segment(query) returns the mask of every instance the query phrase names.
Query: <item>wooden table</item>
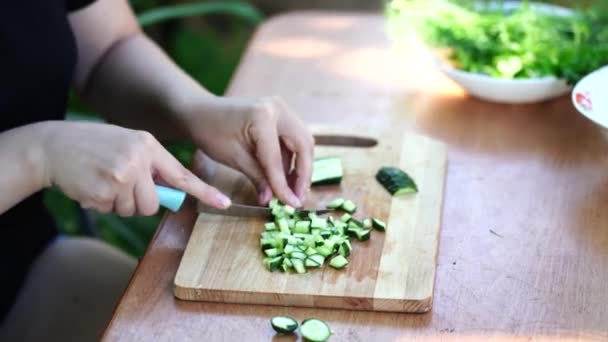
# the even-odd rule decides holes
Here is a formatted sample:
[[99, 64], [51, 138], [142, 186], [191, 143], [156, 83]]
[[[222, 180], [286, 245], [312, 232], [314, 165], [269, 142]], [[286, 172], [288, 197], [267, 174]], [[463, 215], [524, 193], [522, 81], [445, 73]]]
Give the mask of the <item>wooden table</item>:
[[449, 146], [448, 172], [433, 310], [427, 314], [398, 314], [186, 302], [177, 301], [172, 294], [173, 279], [195, 218], [193, 207], [165, 218], [141, 262], [104, 335], [106, 341], [268, 341], [276, 338], [267, 320], [273, 315], [288, 314], [300, 319], [313, 316], [326, 320], [336, 332], [331, 341], [406, 341], [415, 336], [420, 341], [443, 340], [501, 341], [512, 340], [608, 340], [608, 145], [593, 124], [576, 114], [567, 97], [539, 105], [510, 106], [486, 103], [463, 96], [460, 89], [410, 52], [392, 50], [382, 18], [376, 15], [342, 15], [314, 12], [300, 12], [273, 18], [259, 29], [229, 89], [230, 96], [282, 95], [310, 124], [356, 120], [363, 126], [379, 126], [387, 124], [376, 114], [406, 116], [411, 128], [442, 141]]

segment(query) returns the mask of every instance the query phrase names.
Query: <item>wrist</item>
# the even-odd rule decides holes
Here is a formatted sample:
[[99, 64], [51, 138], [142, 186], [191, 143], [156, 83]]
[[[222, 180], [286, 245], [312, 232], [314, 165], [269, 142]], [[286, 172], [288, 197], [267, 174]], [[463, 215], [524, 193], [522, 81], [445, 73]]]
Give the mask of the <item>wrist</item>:
[[61, 124], [60, 122], [47, 121], [36, 123], [31, 125], [31, 134], [28, 134], [31, 143], [28, 145], [27, 150], [24, 154], [26, 158], [25, 162], [32, 167], [31, 169], [37, 171], [34, 175], [35, 182], [41, 189], [51, 187], [53, 184], [50, 173], [50, 157], [47, 148], [51, 140], [52, 134], [56, 125]]
[[195, 141], [203, 135], [214, 135], [224, 126], [229, 124], [228, 121], [236, 114], [244, 112], [249, 109], [248, 102], [240, 99], [215, 96], [207, 96], [203, 95], [197, 99], [189, 102], [188, 105], [181, 107], [179, 116], [184, 127], [187, 138]]

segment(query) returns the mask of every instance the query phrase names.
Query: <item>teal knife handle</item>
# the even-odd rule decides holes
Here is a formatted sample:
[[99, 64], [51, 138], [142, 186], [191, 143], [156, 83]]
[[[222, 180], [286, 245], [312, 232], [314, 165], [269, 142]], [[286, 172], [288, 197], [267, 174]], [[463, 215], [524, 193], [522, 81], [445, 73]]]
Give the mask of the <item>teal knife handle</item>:
[[164, 186], [156, 185], [156, 189], [159, 200], [159, 204], [163, 207], [167, 208], [173, 212], [176, 212], [180, 209], [184, 202], [186, 197], [186, 193], [182, 191]]

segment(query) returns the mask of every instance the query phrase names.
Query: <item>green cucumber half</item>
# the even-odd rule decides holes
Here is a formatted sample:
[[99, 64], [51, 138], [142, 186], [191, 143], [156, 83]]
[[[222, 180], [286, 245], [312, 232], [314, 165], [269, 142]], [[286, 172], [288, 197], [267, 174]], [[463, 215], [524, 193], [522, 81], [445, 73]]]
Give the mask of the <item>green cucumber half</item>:
[[294, 319], [288, 316], [276, 316], [271, 319], [271, 324], [274, 330], [279, 333], [285, 334], [289, 334], [294, 332], [298, 327], [298, 322]]
[[404, 171], [394, 167], [383, 167], [377, 172], [376, 177], [378, 181], [392, 196], [396, 196], [418, 192], [417, 186], [412, 178], [406, 173]]
[[303, 337], [307, 340], [311, 342], [324, 342], [328, 340], [332, 333], [330, 327], [324, 321], [314, 318], [304, 320], [300, 328], [300, 331]]

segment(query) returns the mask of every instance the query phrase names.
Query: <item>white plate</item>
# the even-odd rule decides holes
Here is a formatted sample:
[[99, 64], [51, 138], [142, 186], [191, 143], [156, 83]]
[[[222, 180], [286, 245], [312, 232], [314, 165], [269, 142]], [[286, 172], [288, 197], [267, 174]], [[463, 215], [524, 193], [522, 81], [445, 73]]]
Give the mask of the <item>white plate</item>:
[[572, 101], [577, 110], [592, 121], [608, 130], [608, 98], [607, 94], [608, 86], [608, 65], [590, 74], [583, 78], [574, 88], [572, 94]]

